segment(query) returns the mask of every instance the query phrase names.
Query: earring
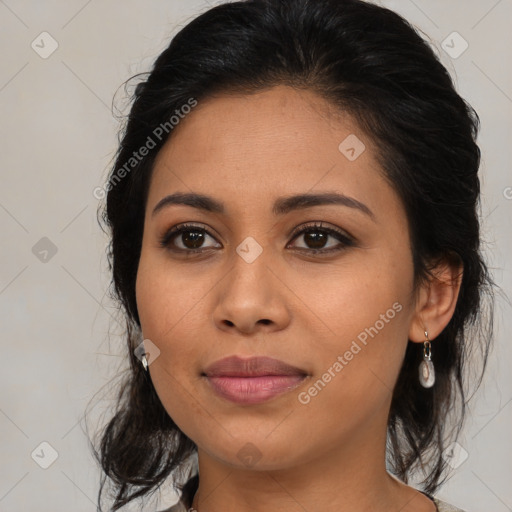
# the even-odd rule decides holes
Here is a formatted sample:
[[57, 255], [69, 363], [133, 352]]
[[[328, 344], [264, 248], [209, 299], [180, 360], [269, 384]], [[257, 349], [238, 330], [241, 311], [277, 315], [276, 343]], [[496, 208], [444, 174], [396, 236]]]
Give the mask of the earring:
[[423, 360], [420, 364], [419, 369], [419, 376], [420, 384], [425, 388], [429, 388], [433, 386], [435, 382], [435, 375], [434, 366], [431, 360], [431, 345], [430, 341], [428, 337], [428, 332], [425, 330], [424, 353]]
[[144, 353], [141, 358], [141, 362], [143, 366], [145, 371], [148, 372], [148, 362], [146, 356], [146, 354]]

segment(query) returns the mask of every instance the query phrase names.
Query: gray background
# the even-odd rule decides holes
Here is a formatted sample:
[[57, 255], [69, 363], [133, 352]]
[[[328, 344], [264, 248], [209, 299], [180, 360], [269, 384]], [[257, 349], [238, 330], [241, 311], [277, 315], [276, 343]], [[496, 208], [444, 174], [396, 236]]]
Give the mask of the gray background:
[[[0, 273], [0, 297], [2, 332], [0, 423], [0, 511], [94, 511], [100, 474], [89, 452], [83, 412], [96, 393], [126, 364], [120, 317], [106, 295], [109, 279], [104, 252], [107, 241], [96, 221], [98, 202], [92, 191], [103, 182], [116, 149], [118, 124], [111, 112], [111, 101], [118, 87], [135, 72], [146, 71], [177, 30], [209, 6], [203, 1], [67, 0], [0, 0], [0, 65], [1, 153], [0, 223], [2, 231], [2, 263]], [[482, 175], [483, 188], [482, 211], [486, 253], [496, 281], [510, 296], [511, 284], [511, 239], [512, 177], [511, 173], [512, 77], [511, 0], [383, 0], [379, 3], [398, 12], [428, 35], [455, 80], [459, 91], [479, 112], [483, 126], [479, 140], [483, 154]], [[484, 384], [472, 402], [471, 416], [451, 460], [456, 470], [437, 496], [472, 512], [512, 511], [512, 385], [510, 333], [512, 329], [510, 307], [502, 300], [497, 306], [496, 343]], [[104, 401], [92, 409], [88, 427], [92, 430], [113, 402]], [[145, 507], [149, 511], [171, 505], [177, 498], [170, 492]], [[451, 33], [457, 31], [470, 46], [462, 53], [464, 41]], [[118, 93], [118, 108], [123, 106], [123, 89]], [[51, 463], [54, 449], [58, 456], [46, 470], [40, 467]], [[48, 56], [56, 42], [59, 48]]]

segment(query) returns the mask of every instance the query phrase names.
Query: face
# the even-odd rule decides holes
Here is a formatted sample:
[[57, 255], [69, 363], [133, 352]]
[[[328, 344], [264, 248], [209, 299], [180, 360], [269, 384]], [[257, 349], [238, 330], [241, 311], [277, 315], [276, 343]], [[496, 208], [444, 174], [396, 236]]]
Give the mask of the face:
[[[372, 142], [349, 116], [333, 112], [327, 103], [313, 93], [280, 86], [256, 94], [244, 96], [219, 96], [200, 103], [183, 119], [157, 157], [148, 196], [141, 255], [136, 284], [137, 304], [144, 338], [158, 347], [160, 354], [150, 362], [150, 375], [163, 406], [182, 431], [197, 444], [200, 451], [231, 466], [244, 467], [243, 453], [253, 450], [259, 469], [285, 468], [373, 438], [383, 439], [392, 391], [402, 363], [414, 312], [412, 258], [406, 214], [398, 196], [381, 174]], [[219, 394], [204, 373], [209, 365], [232, 354], [240, 357], [269, 356], [300, 369], [306, 377], [280, 379], [289, 387], [259, 402], [260, 392], [246, 393], [249, 401], [239, 403]], [[203, 208], [164, 199], [176, 193], [207, 195], [218, 208]], [[284, 201], [299, 195], [336, 195], [338, 200]], [[185, 225], [183, 232], [173, 233], [172, 229]]]

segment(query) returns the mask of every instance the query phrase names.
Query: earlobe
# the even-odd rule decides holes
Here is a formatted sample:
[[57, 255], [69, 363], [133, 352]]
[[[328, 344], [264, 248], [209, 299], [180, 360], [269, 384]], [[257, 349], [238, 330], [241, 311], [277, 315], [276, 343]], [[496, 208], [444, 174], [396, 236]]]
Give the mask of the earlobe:
[[409, 340], [415, 342], [424, 342], [426, 330], [431, 340], [435, 339], [448, 324], [454, 313], [458, 298], [463, 274], [463, 268], [461, 263], [443, 261], [431, 270], [429, 278], [421, 285], [417, 295], [416, 310], [410, 326]]

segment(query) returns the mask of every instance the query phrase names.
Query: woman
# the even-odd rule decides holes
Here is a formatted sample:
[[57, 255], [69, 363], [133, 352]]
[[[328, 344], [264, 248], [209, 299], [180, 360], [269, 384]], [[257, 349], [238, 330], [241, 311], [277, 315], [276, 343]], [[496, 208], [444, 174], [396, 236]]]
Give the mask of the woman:
[[[449, 467], [449, 454], [465, 414], [464, 372], [471, 349], [478, 348], [483, 370], [489, 348], [492, 320], [480, 313], [484, 298], [492, 296], [492, 282], [479, 250], [477, 113], [456, 93], [448, 73], [419, 34], [395, 12], [358, 0], [254, 0], [217, 5], [185, 26], [156, 61], [150, 75], [138, 87], [108, 184], [104, 219], [111, 232], [110, 258], [115, 291], [127, 316], [130, 373], [120, 392], [117, 410], [102, 435], [98, 458], [115, 491], [111, 511], [155, 491], [169, 476], [182, 499], [167, 511], [374, 511], [428, 512], [458, 510], [434, 497]], [[407, 484], [412, 476], [420, 474], [422, 491]]]

